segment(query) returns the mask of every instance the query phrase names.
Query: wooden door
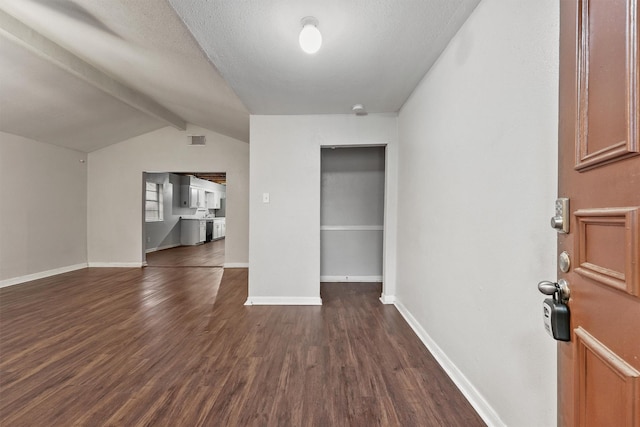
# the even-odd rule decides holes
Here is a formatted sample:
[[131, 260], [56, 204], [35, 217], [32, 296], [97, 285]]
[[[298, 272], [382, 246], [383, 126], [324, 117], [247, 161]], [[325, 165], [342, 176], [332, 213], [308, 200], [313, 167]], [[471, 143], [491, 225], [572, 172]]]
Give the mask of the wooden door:
[[572, 262], [567, 273], [559, 271], [557, 277], [567, 279], [570, 288], [571, 342], [558, 342], [558, 425], [563, 426], [640, 426], [640, 202], [639, 109], [638, 0], [560, 0], [559, 197], [570, 198], [570, 229], [568, 234], [558, 234], [558, 254], [566, 250]]

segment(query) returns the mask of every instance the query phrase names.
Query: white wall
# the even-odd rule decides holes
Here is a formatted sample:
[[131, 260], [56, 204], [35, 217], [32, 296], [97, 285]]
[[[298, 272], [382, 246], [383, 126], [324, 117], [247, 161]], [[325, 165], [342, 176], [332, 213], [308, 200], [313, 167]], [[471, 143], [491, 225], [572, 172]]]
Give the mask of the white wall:
[[321, 281], [359, 281], [380, 282], [382, 278], [385, 165], [385, 147], [367, 147], [322, 148], [321, 156]]
[[399, 113], [399, 141], [398, 269], [397, 304], [489, 420], [496, 425], [531, 427], [556, 425], [556, 383], [555, 342], [543, 331], [541, 309], [542, 296], [535, 288], [539, 280], [555, 278], [556, 235], [548, 225], [556, 195], [557, 166], [558, 2], [554, 0], [533, 1], [483, 0]]
[[[352, 115], [296, 116], [251, 116], [251, 144], [250, 177], [251, 183], [249, 304], [268, 304], [319, 304], [320, 256], [320, 159], [322, 146], [387, 144], [385, 235], [384, 294], [394, 295], [395, 289], [395, 242], [397, 158], [397, 118], [394, 114], [359, 117]], [[263, 193], [270, 193], [270, 203], [262, 203]]]
[[[168, 127], [130, 139], [90, 153], [88, 160], [88, 257], [90, 265], [140, 266], [143, 255], [142, 171], [152, 172], [171, 171], [206, 172], [227, 172], [227, 217], [225, 247], [225, 265], [229, 267], [238, 266], [248, 266], [249, 146], [245, 143], [202, 128], [189, 126], [186, 133]], [[189, 146], [187, 134], [205, 135], [208, 143], [204, 146]]]
[[75, 151], [0, 132], [0, 287], [87, 266], [86, 229], [87, 197], [87, 167], [85, 154]]

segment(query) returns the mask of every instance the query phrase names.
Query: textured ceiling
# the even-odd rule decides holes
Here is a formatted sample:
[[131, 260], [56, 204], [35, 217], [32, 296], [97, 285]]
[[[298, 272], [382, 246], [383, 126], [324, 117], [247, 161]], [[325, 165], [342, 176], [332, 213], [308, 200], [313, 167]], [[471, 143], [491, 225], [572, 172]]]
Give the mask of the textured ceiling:
[[[369, 113], [398, 111], [424, 75], [480, 0], [261, 0], [208, 1], [190, 0], [169, 0], [210, 58], [252, 114], [350, 113], [352, 104], [363, 103]], [[301, 18], [315, 16], [324, 41], [321, 50], [314, 55], [306, 55], [297, 44]]]
[[[480, 0], [74, 0], [0, 0], [0, 39], [0, 130], [88, 152], [170, 124], [182, 129], [185, 121], [249, 142], [249, 114], [331, 114], [351, 112], [351, 105], [362, 102], [369, 113], [397, 111]], [[97, 73], [97, 80], [111, 80], [130, 96], [120, 97], [85, 77], [75, 74], [27, 44], [15, 40], [6, 23], [16, 20], [65, 50]], [[311, 15], [318, 19], [324, 42], [316, 55], [303, 54], [297, 43], [301, 18]], [[144, 109], [129, 100], [143, 99], [160, 109]]]

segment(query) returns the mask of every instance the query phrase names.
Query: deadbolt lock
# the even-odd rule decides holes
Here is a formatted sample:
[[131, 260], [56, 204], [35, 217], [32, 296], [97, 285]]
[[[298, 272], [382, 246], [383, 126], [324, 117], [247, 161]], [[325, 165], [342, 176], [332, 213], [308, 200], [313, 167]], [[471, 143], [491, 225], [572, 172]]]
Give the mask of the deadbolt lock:
[[569, 233], [569, 198], [558, 198], [555, 203], [555, 215], [551, 219], [551, 227], [555, 229], [560, 233]]

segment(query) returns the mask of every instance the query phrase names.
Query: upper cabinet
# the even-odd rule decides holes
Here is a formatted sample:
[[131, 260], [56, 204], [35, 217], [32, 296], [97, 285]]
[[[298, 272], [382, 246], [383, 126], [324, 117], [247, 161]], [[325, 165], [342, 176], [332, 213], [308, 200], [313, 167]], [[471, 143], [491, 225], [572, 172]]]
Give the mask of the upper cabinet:
[[226, 197], [223, 185], [218, 184], [191, 176], [183, 176], [181, 183], [181, 207], [201, 209], [220, 209], [221, 205], [220, 199]]
[[220, 209], [220, 207], [221, 193], [217, 192], [208, 192], [207, 190], [206, 195], [206, 208], [209, 209]]
[[205, 190], [190, 186], [186, 185], [181, 185], [181, 206], [191, 208], [206, 208]]
[[198, 208], [206, 208], [206, 203], [205, 190], [203, 189], [197, 189], [198, 196], [197, 205]]

